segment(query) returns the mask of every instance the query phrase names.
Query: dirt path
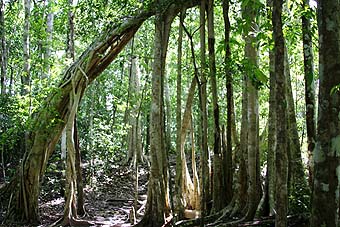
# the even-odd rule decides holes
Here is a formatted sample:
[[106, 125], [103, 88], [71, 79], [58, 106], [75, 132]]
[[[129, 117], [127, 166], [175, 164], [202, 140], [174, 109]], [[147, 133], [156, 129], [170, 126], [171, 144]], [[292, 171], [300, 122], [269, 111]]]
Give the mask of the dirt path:
[[[95, 226], [109, 227], [110, 226], [119, 226], [126, 227], [131, 226], [132, 217], [130, 217], [133, 213], [134, 199], [135, 177], [134, 172], [128, 167], [115, 167], [100, 173], [97, 172], [92, 185], [88, 185], [84, 188], [85, 194], [85, 207], [87, 214], [83, 219], [91, 222]], [[51, 188], [51, 184], [42, 187], [42, 190], [40, 200], [41, 227], [46, 227], [53, 223], [61, 217], [63, 213], [64, 199], [57, 191], [55, 188]], [[138, 203], [137, 209], [138, 211], [135, 221], [138, 221], [142, 216], [144, 212], [143, 208], [146, 202], [147, 182], [147, 171], [145, 167], [140, 167], [139, 172]]]

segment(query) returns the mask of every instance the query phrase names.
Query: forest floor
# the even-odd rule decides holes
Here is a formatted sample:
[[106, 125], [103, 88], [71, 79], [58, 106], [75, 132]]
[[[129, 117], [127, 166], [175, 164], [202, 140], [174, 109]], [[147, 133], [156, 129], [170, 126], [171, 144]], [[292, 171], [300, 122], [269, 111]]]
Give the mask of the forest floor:
[[[133, 213], [135, 190], [135, 173], [130, 166], [114, 166], [104, 171], [97, 171], [96, 175], [91, 184], [86, 185], [84, 188], [86, 216], [80, 219], [88, 221], [94, 225], [90, 226], [102, 226], [100, 227], [118, 226], [125, 227], [132, 226], [133, 221], [129, 215]], [[45, 177], [45, 183], [43, 182], [40, 198], [40, 207], [41, 225], [38, 227], [47, 227], [55, 222], [63, 216], [64, 202], [64, 198], [60, 192], [60, 182], [52, 184], [58, 180], [54, 176], [47, 173]], [[137, 221], [143, 216], [146, 200], [148, 173], [147, 167], [140, 167], [139, 170], [138, 201], [137, 210], [139, 214], [134, 221]], [[0, 227], [8, 227], [8, 225], [0, 225]]]
[[[139, 167], [138, 186], [138, 201], [137, 208], [138, 214], [136, 218], [129, 216], [133, 214], [134, 207], [135, 187], [135, 173], [132, 167], [126, 166], [112, 166], [111, 168], [101, 172], [96, 172], [96, 176], [93, 180], [92, 184], [86, 185], [84, 189], [85, 199], [85, 209], [87, 213], [83, 219], [87, 220], [95, 226], [100, 226], [104, 227], [109, 226], [120, 226], [125, 227], [132, 226], [133, 223], [141, 218], [144, 213], [144, 207], [146, 200], [148, 174], [147, 167]], [[64, 197], [60, 196], [58, 197], [42, 196], [40, 210], [41, 208], [41, 215], [42, 223], [41, 227], [47, 226], [59, 219], [63, 214]]]
[[[135, 189], [136, 175], [131, 166], [116, 165], [112, 165], [105, 169], [101, 167], [91, 171], [93, 175], [91, 176], [88, 165], [86, 167], [84, 176], [89, 183], [84, 187], [84, 196], [86, 216], [80, 219], [88, 221], [94, 226], [103, 227], [130, 227], [141, 219], [144, 213], [146, 201], [148, 174], [149, 171], [147, 166], [140, 166], [138, 173], [138, 197], [137, 214], [136, 218], [132, 218], [134, 207]], [[63, 183], [60, 181], [62, 173], [56, 170], [46, 172], [42, 185], [41, 194], [39, 199], [41, 222], [40, 227], [47, 227], [54, 223], [63, 216], [64, 200], [60, 189], [63, 188]], [[256, 221], [240, 223], [236, 226], [274, 226], [273, 219], [268, 217]], [[308, 226], [305, 216], [297, 216], [292, 218], [291, 222], [288, 226], [297, 227]], [[175, 159], [171, 159], [170, 163], [172, 175], [173, 176], [175, 169]], [[3, 211], [0, 208], [0, 223], [2, 222]], [[1, 227], [18, 227], [14, 225], [9, 226], [0, 224]], [[188, 161], [188, 166], [192, 163]]]

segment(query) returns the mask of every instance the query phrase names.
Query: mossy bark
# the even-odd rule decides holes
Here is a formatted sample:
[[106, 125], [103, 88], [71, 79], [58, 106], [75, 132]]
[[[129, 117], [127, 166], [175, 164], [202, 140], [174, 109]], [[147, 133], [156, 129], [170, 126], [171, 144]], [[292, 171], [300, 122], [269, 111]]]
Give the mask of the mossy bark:
[[275, 221], [275, 226], [279, 227], [283, 227], [287, 226], [288, 195], [287, 185], [288, 171], [288, 154], [287, 145], [288, 141], [287, 136], [288, 135], [287, 128], [287, 115], [286, 111], [287, 107], [286, 84], [286, 80], [284, 72], [284, 40], [282, 28], [282, 8], [283, 0], [273, 0], [273, 9], [272, 18], [273, 30], [274, 44], [275, 60], [276, 88], [275, 92], [276, 102], [276, 128], [277, 126], [276, 135], [277, 141], [275, 162], [276, 166], [276, 183], [275, 208], [276, 212]]
[[340, 27], [339, 29], [340, 20], [339, 16], [340, 4], [338, 1], [318, 1], [319, 50], [319, 96], [317, 137], [316, 146], [313, 153], [314, 163], [313, 196], [312, 194], [312, 212], [310, 222], [312, 227], [321, 226], [334, 227], [339, 225], [339, 193], [340, 171], [340, 90], [335, 88], [340, 84]]

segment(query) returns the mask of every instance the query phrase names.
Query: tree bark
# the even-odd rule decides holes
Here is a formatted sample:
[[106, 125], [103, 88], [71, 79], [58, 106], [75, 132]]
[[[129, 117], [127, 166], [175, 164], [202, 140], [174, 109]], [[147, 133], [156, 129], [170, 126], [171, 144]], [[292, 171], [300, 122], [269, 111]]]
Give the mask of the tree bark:
[[75, 149], [75, 166], [76, 170], [77, 188], [77, 215], [78, 215], [82, 217], [85, 216], [86, 213], [84, 199], [84, 187], [82, 169], [81, 153], [78, 134], [77, 119], [75, 115], [74, 124], [74, 132], [73, 136]]
[[176, 178], [175, 182], [176, 202], [176, 211], [180, 220], [183, 216], [183, 213], [185, 208], [184, 205], [182, 190], [182, 182], [183, 178], [182, 173], [182, 161], [183, 159], [181, 151], [182, 140], [181, 139], [181, 131], [182, 109], [182, 63], [183, 41], [183, 29], [182, 25], [184, 22], [185, 10], [180, 12], [180, 18], [178, 34], [178, 39], [177, 62], [177, 76], [176, 99], [176, 155]]
[[[152, 77], [151, 113], [150, 114], [150, 144], [151, 168], [148, 189], [148, 196], [145, 214], [138, 226], [162, 226], [170, 215], [169, 192], [169, 176], [167, 158], [167, 154], [165, 142], [164, 117], [164, 88], [165, 64], [171, 24], [179, 9], [174, 4], [167, 10], [162, 12], [159, 8], [156, 12], [154, 48], [154, 61]], [[161, 0], [157, 2], [158, 4], [165, 3]]]
[[128, 162], [132, 160], [132, 166], [136, 166], [138, 162], [143, 162], [143, 156], [141, 142], [141, 131], [140, 124], [141, 126], [139, 115], [141, 102], [140, 97], [141, 97], [140, 84], [140, 79], [138, 61], [137, 57], [133, 56], [131, 60], [131, 73], [129, 81], [130, 104], [129, 119], [128, 119], [130, 127], [129, 128], [128, 158]]
[[208, 39], [209, 61], [210, 77], [212, 97], [214, 127], [214, 156], [213, 163], [214, 161], [213, 182], [213, 192], [212, 190], [213, 198], [213, 207], [214, 211], [218, 211], [227, 205], [226, 201], [226, 197], [224, 185], [224, 174], [222, 162], [221, 141], [220, 122], [217, 87], [216, 74], [215, 46], [214, 16], [214, 0], [208, 0], [207, 19], [208, 17]]
[[[259, 121], [258, 98], [258, 92], [254, 85], [253, 80], [252, 72], [246, 72], [247, 80], [245, 86], [247, 86], [247, 113], [248, 133], [247, 137], [248, 165], [248, 193], [247, 212], [245, 216], [245, 220], [250, 220], [254, 218], [256, 210], [261, 198], [260, 168], [259, 151]], [[247, 22], [245, 25], [244, 33], [245, 43], [245, 58], [247, 63], [252, 67], [249, 68], [257, 67], [258, 62], [257, 62], [256, 35], [256, 28], [257, 26], [255, 21], [257, 12], [257, 9], [255, 1], [249, 1], [242, 10], [243, 17]]]
[[200, 7], [200, 48], [201, 68], [200, 77], [201, 75], [200, 81], [198, 81], [200, 105], [201, 129], [201, 147], [202, 153], [201, 158], [202, 176], [202, 200], [201, 204], [202, 208], [201, 208], [203, 219], [205, 215], [209, 212], [208, 207], [208, 203], [211, 199], [211, 194], [210, 185], [211, 179], [210, 175], [209, 156], [207, 136], [208, 132], [207, 109], [207, 97], [206, 84], [207, 82], [205, 73], [206, 58], [205, 23], [206, 0], [202, 0]]
[[307, 211], [306, 209], [308, 206], [309, 202], [306, 196], [310, 194], [305, 175], [304, 170], [301, 153], [300, 143], [297, 126], [295, 108], [295, 104], [292, 91], [290, 69], [289, 65], [288, 52], [287, 48], [285, 48], [284, 57], [285, 65], [284, 63], [285, 71], [286, 84], [287, 94], [287, 107], [288, 129], [288, 148], [289, 154], [288, 171], [288, 192], [291, 198], [289, 202], [289, 212], [292, 213]]
[[275, 221], [275, 226], [279, 227], [283, 227], [287, 226], [287, 206], [288, 201], [287, 182], [288, 163], [287, 150], [287, 115], [286, 110], [287, 106], [286, 91], [286, 81], [284, 71], [284, 54], [285, 50], [284, 45], [284, 39], [282, 29], [282, 8], [283, 0], [273, 0], [273, 7], [272, 19], [273, 29], [274, 45], [275, 59], [276, 88], [276, 113], [277, 119], [276, 123], [277, 129], [277, 135], [276, 158], [275, 162], [276, 166], [276, 195], [275, 208], [276, 212]]
[[235, 205], [232, 212], [232, 216], [238, 214], [245, 215], [244, 211], [243, 211], [246, 205], [248, 198], [247, 192], [248, 188], [247, 164], [248, 160], [248, 132], [247, 128], [248, 122], [248, 118], [247, 109], [248, 105], [247, 84], [247, 78], [245, 75], [242, 82], [242, 116], [241, 123], [240, 142], [241, 140], [239, 152], [234, 155], [239, 156], [234, 159], [239, 161], [237, 176], [237, 182], [235, 188]]
[[[227, 117], [226, 142], [222, 144], [226, 144], [226, 147], [223, 153], [224, 178], [224, 188], [226, 195], [226, 204], [229, 204], [231, 202], [233, 195], [233, 175], [232, 152], [232, 135], [233, 113], [233, 80], [230, 68], [231, 59], [230, 40], [230, 35], [231, 29], [229, 17], [229, 0], [223, 0], [222, 4], [223, 10], [224, 28], [225, 50], [225, 57], [224, 61], [225, 65], [226, 85], [227, 93]], [[237, 143], [234, 138], [234, 143]]]
[[77, 217], [76, 201], [77, 179], [76, 167], [75, 165], [76, 153], [74, 137], [74, 128], [75, 118], [79, 103], [80, 99], [80, 93], [75, 93], [74, 90], [70, 92], [70, 99], [72, 100], [70, 104], [70, 113], [67, 121], [65, 130], [66, 132], [66, 145], [67, 149], [66, 168], [66, 174], [65, 197], [64, 217], [59, 221], [61, 221], [60, 225], [63, 226], [69, 225], [72, 220]]
[[[180, 148], [181, 164], [181, 169], [177, 171], [181, 171], [180, 175], [177, 176], [177, 182], [178, 181], [180, 181], [181, 190], [182, 192], [183, 202], [186, 208], [187, 207], [195, 207], [194, 203], [195, 196], [193, 195], [194, 191], [194, 186], [190, 176], [186, 160], [185, 152], [184, 147], [188, 130], [189, 129], [190, 129], [192, 110], [192, 106], [194, 97], [194, 93], [196, 89], [197, 83], [196, 78], [193, 78], [189, 89], [185, 108], [182, 121], [181, 124], [181, 130], [180, 134], [181, 140]], [[180, 177], [182, 179], [178, 179]]]
[[312, 201], [312, 212], [310, 222], [312, 227], [321, 226], [334, 227], [339, 225], [339, 218], [338, 213], [339, 203], [339, 174], [340, 164], [339, 160], [340, 142], [340, 123], [339, 119], [340, 113], [340, 90], [335, 88], [340, 85], [340, 31], [339, 27], [340, 21], [339, 15], [340, 5], [338, 1], [318, 1], [318, 6], [319, 48], [319, 94], [318, 117], [317, 140], [313, 155], [314, 161], [314, 177]]
[[200, 195], [200, 184], [197, 170], [196, 165], [196, 158], [195, 145], [194, 126], [193, 117], [191, 113], [191, 120], [190, 135], [192, 147], [191, 152], [192, 165], [193, 185], [193, 194], [191, 202], [193, 211], [194, 210], [199, 210], [201, 207], [201, 203], [200, 205], [201, 200]]
[[[306, 119], [307, 136], [308, 154], [309, 158], [308, 159], [309, 183], [310, 188], [312, 188], [313, 176], [313, 167], [312, 154], [315, 147], [316, 135], [316, 130], [315, 97], [315, 85], [313, 55], [313, 50], [312, 37], [311, 24], [310, 19], [307, 13], [302, 15], [302, 34], [303, 46], [304, 68], [305, 92]], [[302, 5], [306, 12], [310, 12], [312, 10], [309, 6], [309, 0], [304, 0]]]
[[[275, 164], [276, 138], [276, 94], [275, 63], [275, 56], [274, 49], [270, 47], [269, 52], [269, 83], [270, 83], [269, 102], [268, 128], [267, 161], [266, 180], [265, 186], [268, 191], [268, 215], [274, 215], [275, 211], [275, 177], [276, 170], [275, 169]], [[270, 21], [272, 17], [273, 0], [266, 0], [267, 10], [267, 16]], [[273, 38], [269, 38], [267, 42], [273, 42]], [[271, 30], [273, 30], [273, 27], [271, 23]]]
[[276, 138], [276, 99], [276, 94], [275, 63], [274, 54], [273, 50], [269, 50], [270, 68], [270, 84], [269, 105], [268, 128], [268, 139], [267, 162], [267, 170], [266, 177], [268, 181], [268, 189], [269, 215], [273, 215], [275, 210], [275, 178], [276, 168], [275, 164]]

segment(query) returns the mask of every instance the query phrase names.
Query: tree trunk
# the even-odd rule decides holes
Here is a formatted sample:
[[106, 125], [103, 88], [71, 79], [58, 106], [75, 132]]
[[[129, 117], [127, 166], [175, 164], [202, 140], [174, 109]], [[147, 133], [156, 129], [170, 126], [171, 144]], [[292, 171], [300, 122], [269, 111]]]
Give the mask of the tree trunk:
[[210, 177], [209, 154], [207, 141], [208, 137], [207, 135], [208, 133], [207, 128], [208, 130], [207, 111], [207, 101], [206, 82], [207, 84], [205, 68], [206, 62], [206, 53], [205, 30], [205, 18], [206, 4], [206, 0], [202, 0], [200, 8], [200, 39], [201, 71], [200, 75], [201, 75], [200, 81], [198, 81], [199, 91], [201, 123], [201, 147], [202, 153], [201, 158], [202, 176], [202, 199], [201, 208], [203, 219], [205, 215], [209, 212], [208, 207], [208, 203], [211, 199], [210, 182], [211, 182]]
[[310, 222], [312, 227], [321, 226], [334, 227], [339, 225], [339, 218], [338, 213], [339, 203], [339, 174], [340, 164], [339, 160], [340, 142], [340, 125], [339, 121], [340, 111], [340, 90], [335, 88], [340, 85], [340, 73], [339, 69], [340, 63], [340, 33], [339, 28], [340, 20], [339, 15], [340, 5], [338, 1], [318, 1], [319, 50], [319, 94], [318, 117], [317, 140], [313, 155], [314, 159], [314, 179], [312, 201], [312, 212]]
[[282, 29], [282, 8], [283, 0], [273, 0], [273, 12], [272, 16], [273, 32], [274, 41], [275, 61], [276, 87], [276, 113], [277, 119], [276, 123], [277, 129], [277, 135], [276, 158], [275, 162], [276, 166], [276, 195], [275, 208], [276, 212], [275, 221], [275, 226], [280, 227], [287, 227], [287, 205], [288, 201], [287, 184], [287, 158], [287, 123], [286, 104], [287, 106], [286, 93], [286, 81], [284, 71], [284, 39]]
[[130, 83], [129, 87], [130, 99], [130, 110], [128, 116], [129, 125], [130, 125], [129, 129], [128, 157], [128, 161], [132, 161], [132, 166], [136, 166], [139, 161], [140, 163], [143, 159], [143, 156], [141, 144], [141, 131], [140, 124], [141, 126], [139, 115], [141, 102], [140, 97], [141, 97], [140, 86], [140, 75], [137, 57], [133, 56], [131, 60], [131, 70], [129, 82]]
[[247, 84], [247, 79], [245, 75], [242, 84], [242, 117], [241, 124], [240, 141], [243, 141], [240, 144], [240, 150], [236, 156], [235, 160], [239, 160], [239, 163], [237, 175], [237, 182], [235, 188], [235, 205], [232, 212], [232, 216], [237, 214], [246, 215], [243, 211], [246, 205], [248, 198], [247, 192], [248, 188], [247, 164], [248, 160], [248, 132], [247, 128], [248, 122], [248, 118], [247, 109], [248, 105]]
[[[267, 166], [266, 170], [265, 191], [266, 194], [264, 200], [267, 201], [267, 204], [264, 204], [264, 215], [274, 215], [275, 211], [275, 165], [276, 136], [276, 98], [275, 93], [276, 89], [275, 68], [275, 54], [273, 48], [269, 48], [269, 83], [270, 88], [269, 97], [269, 110], [268, 119], [267, 152]], [[266, 0], [267, 12], [267, 17], [270, 21], [272, 17], [273, 0]], [[272, 42], [274, 38], [268, 38], [268, 42]], [[273, 31], [273, 27], [271, 23], [270, 28]]]
[[[83, 181], [81, 163], [81, 154], [78, 135], [76, 113], [74, 117], [73, 130], [73, 134], [69, 135], [69, 136], [73, 137], [73, 141], [75, 154], [75, 161], [74, 165], [76, 170], [76, 198], [74, 202], [76, 201], [76, 211], [74, 211], [75, 218], [77, 215], [84, 216], [86, 214], [84, 202], [84, 196]], [[69, 24], [68, 33], [67, 51], [66, 55], [70, 57], [73, 61], [75, 60], [74, 37], [74, 20], [72, 8], [73, 4], [73, 0], [69, 0], [68, 3], [69, 10], [68, 15], [68, 20]], [[47, 31], [49, 44], [50, 46], [52, 41], [53, 23], [53, 18], [54, 16], [52, 11], [47, 16]], [[47, 58], [47, 62], [50, 55], [50, 50], [47, 50], [46, 52]], [[47, 71], [47, 77], [50, 73], [50, 67], [48, 62]]]
[[[310, 188], [312, 188], [313, 177], [313, 173], [312, 171], [313, 167], [312, 154], [315, 147], [316, 135], [316, 125], [315, 102], [315, 86], [313, 57], [312, 36], [311, 24], [310, 19], [306, 13], [302, 15], [302, 35], [303, 45], [304, 67], [305, 93], [306, 118], [307, 137], [308, 153], [309, 158], [308, 159], [309, 183]], [[309, 6], [309, 0], [303, 0], [303, 6], [307, 13], [312, 10]]]
[[[176, 6], [172, 5], [167, 11], [156, 11], [155, 27], [154, 52], [154, 61], [152, 77], [151, 111], [150, 116], [150, 144], [151, 166], [148, 188], [148, 194], [145, 214], [138, 226], [162, 226], [166, 221], [170, 214], [169, 193], [169, 178], [167, 159], [167, 154], [165, 142], [164, 119], [164, 88], [165, 64], [171, 24], [177, 12]], [[163, 3], [161, 1], [157, 3]]]
[[191, 157], [192, 161], [192, 166], [193, 184], [193, 188], [194, 186], [193, 193], [193, 197], [191, 201], [193, 211], [194, 210], [198, 210], [201, 208], [200, 199], [201, 201], [200, 192], [200, 184], [198, 176], [198, 174], [196, 166], [196, 161], [195, 146], [194, 127], [193, 117], [191, 113], [191, 123], [190, 134], [192, 147], [191, 151], [192, 153]]
[[208, 41], [209, 59], [210, 79], [211, 83], [212, 101], [213, 106], [214, 132], [214, 156], [213, 186], [213, 207], [214, 211], [218, 211], [227, 205], [226, 201], [226, 197], [225, 190], [223, 182], [225, 177], [223, 171], [221, 145], [221, 136], [219, 118], [218, 92], [217, 91], [216, 71], [215, 48], [215, 43], [214, 20], [214, 0], [208, 0], [208, 7], [207, 11], [208, 23]]
[[181, 139], [181, 130], [182, 108], [182, 62], [183, 40], [183, 29], [182, 24], [184, 23], [184, 19], [186, 11], [185, 10], [180, 12], [180, 18], [178, 36], [177, 64], [177, 77], [176, 100], [176, 155], [176, 177], [175, 182], [176, 204], [176, 209], [175, 211], [178, 215], [179, 220], [183, 217], [184, 209], [185, 209], [184, 204], [182, 190], [182, 182], [183, 178], [182, 173], [182, 161], [183, 159], [181, 151], [182, 140]]
[[74, 128], [75, 118], [79, 103], [80, 99], [80, 93], [74, 93], [75, 89], [70, 92], [70, 99], [72, 100], [70, 104], [70, 113], [67, 121], [65, 130], [66, 132], [66, 145], [67, 149], [66, 168], [66, 174], [65, 197], [64, 217], [61, 220], [57, 222], [56, 226], [65, 226], [70, 224], [73, 220], [73, 219], [77, 217], [76, 200], [77, 180], [77, 176], [75, 162], [76, 154], [74, 136]]
[[81, 152], [80, 148], [78, 134], [77, 119], [75, 116], [74, 123], [74, 134], [73, 134], [75, 149], [75, 166], [76, 170], [77, 188], [77, 215], [81, 216], [82, 217], [86, 215], [84, 200], [84, 187], [81, 164]]
[[165, 123], [165, 142], [166, 148], [168, 152], [172, 150], [173, 150], [171, 146], [171, 107], [170, 94], [169, 81], [168, 83], [169, 78], [166, 76], [164, 79], [164, 87], [165, 105], [165, 116], [164, 116], [166, 120]]
[[[233, 195], [233, 175], [232, 152], [232, 134], [233, 112], [233, 80], [230, 68], [231, 57], [230, 42], [230, 34], [231, 30], [229, 16], [229, 0], [223, 0], [222, 5], [223, 9], [224, 29], [225, 48], [225, 52], [226, 52], [224, 61], [225, 65], [226, 82], [227, 96], [227, 121], [226, 138], [225, 136], [226, 142], [221, 144], [226, 144], [223, 154], [224, 178], [224, 188], [226, 195], [226, 204], [229, 204], [231, 202]], [[224, 133], [222, 133], [222, 134], [224, 138]], [[236, 142], [234, 138], [234, 143]]]
[[46, 18], [46, 38], [47, 36], [45, 43], [44, 63], [45, 64], [44, 71], [43, 75], [42, 73], [42, 78], [49, 78], [51, 73], [50, 69], [51, 63], [51, 53], [53, 38], [53, 29], [54, 13], [52, 12], [53, 4], [55, 4], [51, 1], [47, 0], [46, 1], [47, 6], [46, 7], [48, 12]]
[[[182, 172], [177, 177], [177, 181], [180, 181], [181, 191], [182, 191], [183, 203], [185, 207], [195, 207], [193, 200], [196, 197], [193, 195], [194, 191], [194, 186], [190, 176], [186, 160], [185, 151], [184, 149], [187, 133], [190, 128], [191, 120], [192, 106], [197, 83], [196, 78], [193, 78], [192, 82], [189, 89], [185, 108], [181, 125], [181, 135], [180, 133], [181, 139], [180, 151], [181, 161], [181, 170], [177, 170]], [[182, 177], [179, 180], [178, 177]]]
[[302, 160], [300, 144], [297, 126], [296, 118], [294, 101], [291, 83], [290, 67], [289, 66], [288, 51], [285, 47], [284, 57], [285, 65], [285, 72], [287, 95], [287, 100], [288, 134], [288, 148], [289, 154], [288, 171], [288, 192], [291, 198], [289, 202], [289, 211], [293, 214], [299, 212], [307, 211], [306, 209], [309, 203], [307, 196], [310, 194], [305, 175]]
[[276, 169], [275, 162], [276, 140], [276, 101], [276, 86], [275, 63], [274, 54], [273, 50], [269, 50], [270, 70], [270, 84], [269, 105], [268, 128], [268, 139], [267, 162], [267, 170], [266, 177], [268, 181], [268, 189], [269, 215], [273, 215], [275, 212], [275, 177]]
[[[251, 220], [254, 218], [256, 210], [261, 198], [260, 168], [259, 149], [259, 127], [258, 92], [254, 85], [253, 80], [251, 76], [252, 72], [247, 72], [247, 82], [245, 86], [247, 86], [248, 103], [247, 107], [248, 131], [247, 139], [248, 151], [248, 193], [247, 212], [245, 216], [245, 220]], [[245, 58], [251, 69], [257, 67], [257, 55], [258, 55], [256, 47], [256, 28], [257, 26], [255, 21], [257, 12], [256, 6], [254, 1], [251, 1], [246, 4], [242, 10], [243, 17], [247, 22], [244, 30], [245, 44]]]
[[1, 75], [0, 82], [1, 86], [0, 89], [0, 94], [3, 95], [6, 93], [6, 87], [7, 67], [7, 57], [6, 38], [5, 19], [4, 14], [5, 16], [5, 0], [1, 0], [0, 5], [0, 40], [1, 44], [0, 54], [0, 67], [1, 67], [0, 71]]
[[[202, 102], [202, 83], [199, 77], [199, 70], [197, 66], [194, 47], [193, 39], [193, 35], [189, 33], [189, 31], [183, 26], [184, 30], [187, 34], [190, 41], [190, 46], [192, 62], [194, 67], [194, 74], [195, 76], [192, 81], [189, 89], [186, 107], [183, 118], [182, 125], [182, 131], [181, 129], [182, 136], [181, 141], [182, 139], [182, 146], [181, 148], [183, 152], [184, 157], [184, 143], [186, 135], [186, 131], [189, 126], [191, 114], [191, 108], [194, 96], [194, 92], [198, 83], [198, 92], [200, 109], [201, 113], [200, 116], [201, 120], [200, 123], [202, 127], [202, 120], [203, 116], [202, 111], [203, 107]], [[190, 196], [191, 200], [190, 204], [193, 209], [204, 209], [203, 206], [202, 201], [198, 201], [198, 196], [203, 194], [203, 189], [199, 191], [200, 186], [198, 185], [199, 181], [196, 174], [194, 173], [195, 171], [193, 170], [194, 185], [193, 186], [194, 188], [192, 193], [191, 186], [191, 181], [189, 173], [184, 158], [183, 167], [183, 175], [188, 177], [183, 177], [184, 181], [186, 179], [187, 185], [186, 194], [193, 193], [194, 196]], [[203, 139], [203, 138], [204, 130], [198, 132], [201, 137], [200, 146], [202, 147]], [[196, 168], [196, 165], [193, 164], [192, 168]], [[202, 166], [202, 171], [206, 169]], [[203, 179], [199, 182], [201, 182], [203, 186]], [[201, 164], [202, 162], [202, 155], [201, 157]], [[193, 124], [192, 120], [190, 124]], [[193, 162], [196, 160], [192, 160]], [[204, 200], [203, 198], [200, 199]], [[204, 214], [203, 217], [204, 220]]]

